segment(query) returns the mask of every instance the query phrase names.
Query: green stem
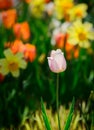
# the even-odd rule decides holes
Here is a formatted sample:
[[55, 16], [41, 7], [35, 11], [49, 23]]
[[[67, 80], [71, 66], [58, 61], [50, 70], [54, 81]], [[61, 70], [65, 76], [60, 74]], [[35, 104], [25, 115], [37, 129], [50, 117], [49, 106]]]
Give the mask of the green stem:
[[58, 122], [58, 129], [61, 130], [60, 122], [59, 111], [59, 74], [57, 74], [57, 80], [56, 93], [56, 104], [57, 110]]

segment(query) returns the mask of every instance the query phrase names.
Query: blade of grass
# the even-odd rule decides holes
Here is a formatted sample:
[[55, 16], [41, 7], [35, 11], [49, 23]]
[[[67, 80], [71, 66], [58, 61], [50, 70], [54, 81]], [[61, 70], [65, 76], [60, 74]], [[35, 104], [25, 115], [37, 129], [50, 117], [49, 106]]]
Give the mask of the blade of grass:
[[94, 130], [94, 112], [92, 112], [91, 117], [92, 115], [91, 119], [92, 117], [91, 126], [90, 130]]
[[73, 114], [74, 110], [75, 100], [73, 97], [72, 103], [70, 107], [70, 109], [68, 117], [65, 125], [64, 130], [69, 130], [70, 128], [70, 126], [72, 119]]
[[51, 130], [51, 128], [47, 115], [46, 110], [44, 106], [43, 100], [41, 98], [41, 103], [42, 115], [45, 126], [46, 130]]

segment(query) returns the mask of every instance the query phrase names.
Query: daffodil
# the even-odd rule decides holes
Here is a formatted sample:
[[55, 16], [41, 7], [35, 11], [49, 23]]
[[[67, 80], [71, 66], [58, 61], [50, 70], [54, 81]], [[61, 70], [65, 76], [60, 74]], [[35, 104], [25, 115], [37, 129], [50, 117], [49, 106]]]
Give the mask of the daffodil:
[[[87, 4], [78, 4], [76, 5], [68, 11], [69, 21], [72, 21], [77, 19], [81, 19], [87, 16], [87, 11], [88, 7]], [[65, 19], [66, 19], [66, 18], [65, 17]]]
[[74, 22], [73, 23], [68, 29], [67, 32], [69, 36], [68, 41], [70, 43], [74, 45], [78, 45], [77, 44], [81, 47], [86, 48], [90, 47], [90, 43], [92, 43], [89, 41], [94, 40], [94, 36], [93, 25], [92, 24], [88, 22], [82, 23], [82, 21], [80, 20], [78, 20]]
[[13, 54], [11, 50], [9, 49], [8, 49], [4, 51], [5, 58], [1, 59], [0, 60], [0, 71], [3, 75], [7, 75], [9, 72], [13, 75], [11, 76], [18, 77], [20, 74], [20, 70], [18, 69], [22, 68], [20, 69], [25, 69], [27, 65], [26, 61], [23, 59], [23, 55], [24, 54], [20, 53]]
[[72, 8], [74, 5], [74, 4], [73, 0], [54, 0], [55, 8], [55, 16], [59, 19], [61, 19], [65, 17], [65, 15], [67, 15], [68, 10]]
[[32, 0], [29, 4], [29, 8], [32, 15], [36, 17], [41, 17], [43, 13], [45, 6], [45, 1], [43, 0]]

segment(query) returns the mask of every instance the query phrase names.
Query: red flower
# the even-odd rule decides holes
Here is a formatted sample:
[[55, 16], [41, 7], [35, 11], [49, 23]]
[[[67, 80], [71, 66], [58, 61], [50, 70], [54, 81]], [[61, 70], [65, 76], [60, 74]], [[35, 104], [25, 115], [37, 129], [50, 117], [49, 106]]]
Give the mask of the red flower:
[[12, 0], [0, 0], [0, 9], [7, 9], [11, 7], [12, 7]]

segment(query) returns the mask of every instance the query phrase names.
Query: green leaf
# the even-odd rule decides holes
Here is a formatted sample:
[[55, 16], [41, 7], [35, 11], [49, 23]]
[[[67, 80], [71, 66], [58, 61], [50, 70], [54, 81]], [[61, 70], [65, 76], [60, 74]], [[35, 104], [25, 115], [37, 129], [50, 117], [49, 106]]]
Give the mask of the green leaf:
[[43, 102], [42, 98], [41, 100], [41, 105], [42, 111], [42, 115], [45, 126], [46, 130], [51, 130], [51, 127], [47, 116], [45, 108]]
[[91, 123], [91, 129], [89, 130], [94, 130], [94, 112], [92, 112], [91, 115], [92, 120]]
[[70, 107], [69, 115], [68, 116], [65, 126], [64, 130], [69, 130], [70, 129], [70, 125], [71, 123], [74, 110], [75, 99], [73, 97], [72, 103]]

